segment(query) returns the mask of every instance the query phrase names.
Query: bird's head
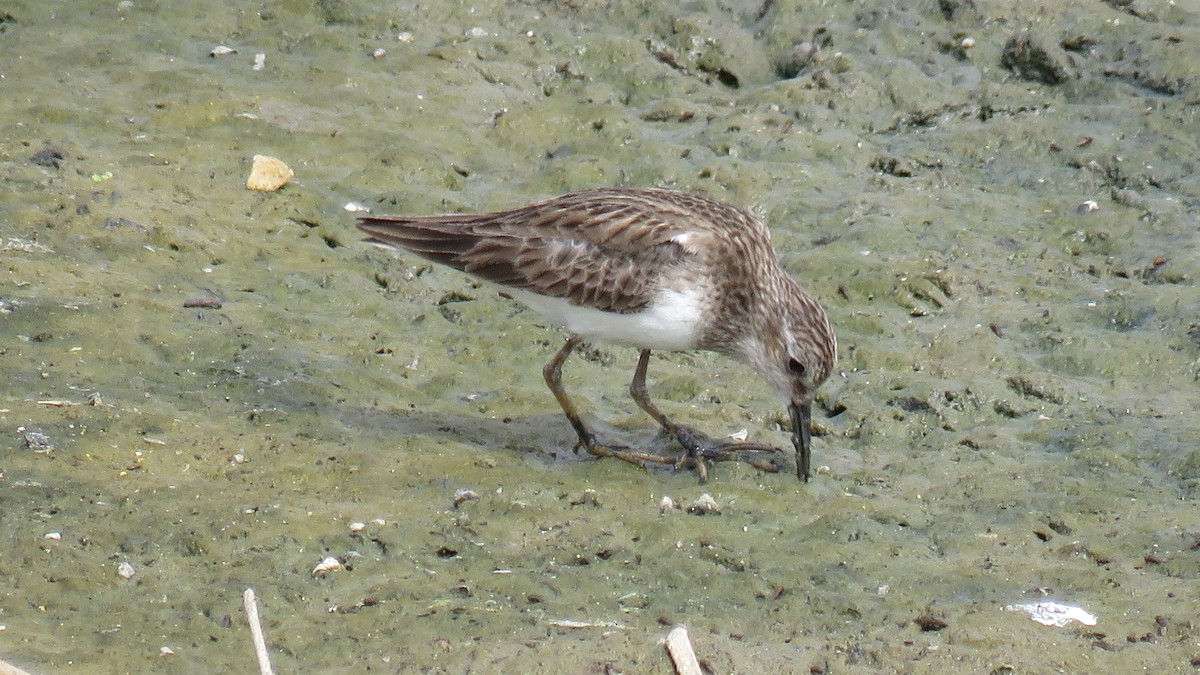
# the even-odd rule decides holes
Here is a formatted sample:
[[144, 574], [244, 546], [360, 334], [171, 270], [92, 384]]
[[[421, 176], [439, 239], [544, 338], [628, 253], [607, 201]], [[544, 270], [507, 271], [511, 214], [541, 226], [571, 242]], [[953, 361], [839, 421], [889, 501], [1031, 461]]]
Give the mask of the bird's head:
[[811, 405], [817, 389], [831, 374], [837, 359], [837, 343], [826, 313], [819, 303], [801, 287], [793, 282], [785, 286], [784, 301], [772, 310], [760, 330], [752, 331], [741, 346], [742, 357], [785, 397], [793, 430], [792, 439], [796, 454], [798, 476], [806, 482], [810, 475], [810, 457]]

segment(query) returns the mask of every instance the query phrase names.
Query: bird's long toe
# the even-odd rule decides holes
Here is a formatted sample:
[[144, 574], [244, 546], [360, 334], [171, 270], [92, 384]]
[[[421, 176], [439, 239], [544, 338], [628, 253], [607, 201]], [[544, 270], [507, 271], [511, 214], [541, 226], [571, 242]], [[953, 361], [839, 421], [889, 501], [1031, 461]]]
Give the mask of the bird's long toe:
[[623, 445], [608, 443], [603, 444], [598, 442], [593, 438], [589, 438], [578, 443], [576, 447], [581, 447], [594, 456], [601, 457], [610, 457], [620, 459], [645, 469], [647, 463], [667, 464], [675, 462], [674, 458], [637, 451]]
[[706, 461], [718, 462], [735, 461], [743, 462], [769, 473], [777, 473], [785, 468], [782, 456], [783, 450], [770, 445], [745, 442], [715, 443], [699, 432], [682, 425], [675, 425], [670, 431], [685, 449], [676, 460], [676, 469], [689, 465], [695, 466], [702, 483], [707, 479]]

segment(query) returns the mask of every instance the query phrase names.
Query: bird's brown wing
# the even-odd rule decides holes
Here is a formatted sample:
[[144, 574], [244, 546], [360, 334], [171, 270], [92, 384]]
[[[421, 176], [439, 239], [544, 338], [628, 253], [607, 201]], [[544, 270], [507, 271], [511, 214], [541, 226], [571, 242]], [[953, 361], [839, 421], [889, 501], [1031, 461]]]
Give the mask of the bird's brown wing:
[[640, 310], [653, 301], [660, 272], [664, 268], [684, 262], [695, 239], [705, 233], [695, 231], [681, 210], [662, 200], [663, 191], [611, 189], [577, 193], [507, 211], [478, 215], [450, 215], [419, 217], [361, 216], [357, 226], [371, 236], [366, 241], [412, 252], [431, 261], [458, 269], [491, 282], [608, 311], [624, 313]]

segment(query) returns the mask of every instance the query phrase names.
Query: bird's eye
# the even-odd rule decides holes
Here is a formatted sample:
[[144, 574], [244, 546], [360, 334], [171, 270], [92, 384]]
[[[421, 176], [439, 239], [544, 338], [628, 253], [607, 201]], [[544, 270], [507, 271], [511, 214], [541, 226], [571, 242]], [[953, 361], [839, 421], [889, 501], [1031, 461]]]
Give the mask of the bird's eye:
[[790, 357], [788, 365], [789, 370], [794, 376], [803, 377], [806, 372], [806, 368], [804, 364], [796, 359]]

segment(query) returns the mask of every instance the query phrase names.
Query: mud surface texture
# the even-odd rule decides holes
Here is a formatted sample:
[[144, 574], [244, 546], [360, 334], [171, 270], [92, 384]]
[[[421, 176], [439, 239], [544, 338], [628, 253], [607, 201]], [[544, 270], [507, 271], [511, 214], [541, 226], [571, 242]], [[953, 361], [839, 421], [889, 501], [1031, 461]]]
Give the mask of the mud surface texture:
[[[651, 2], [177, 2], [17, 2], [0, 3], [0, 659], [35, 672], [251, 672], [255, 665], [241, 594], [256, 589], [271, 655], [279, 672], [673, 673], [661, 640], [674, 624], [687, 625], [700, 660], [713, 672], [1191, 672], [1200, 658], [1200, 247], [1199, 243], [1200, 9], [1193, 1]], [[607, 184], [671, 186], [756, 208], [770, 225], [785, 268], [825, 302], [840, 338], [842, 361], [814, 405], [814, 481], [721, 464], [704, 487], [691, 472], [652, 471], [572, 454], [574, 435], [542, 381], [541, 368], [565, 338], [530, 312], [460, 274], [360, 244], [348, 202], [385, 214], [487, 210]], [[710, 354], [659, 355], [650, 362], [651, 390], [668, 413], [717, 437], [745, 430], [751, 440], [788, 444], [784, 407], [747, 368]], [[647, 447], [664, 443], [625, 393], [637, 353], [600, 347], [568, 362], [564, 382], [601, 433]], [[1044, 626], [1006, 606], [1045, 599], [1085, 607], [1096, 625]], [[281, 158], [295, 176], [277, 192], [245, 188], [254, 155]], [[721, 513], [659, 512], [664, 494], [685, 507], [708, 491]]]

